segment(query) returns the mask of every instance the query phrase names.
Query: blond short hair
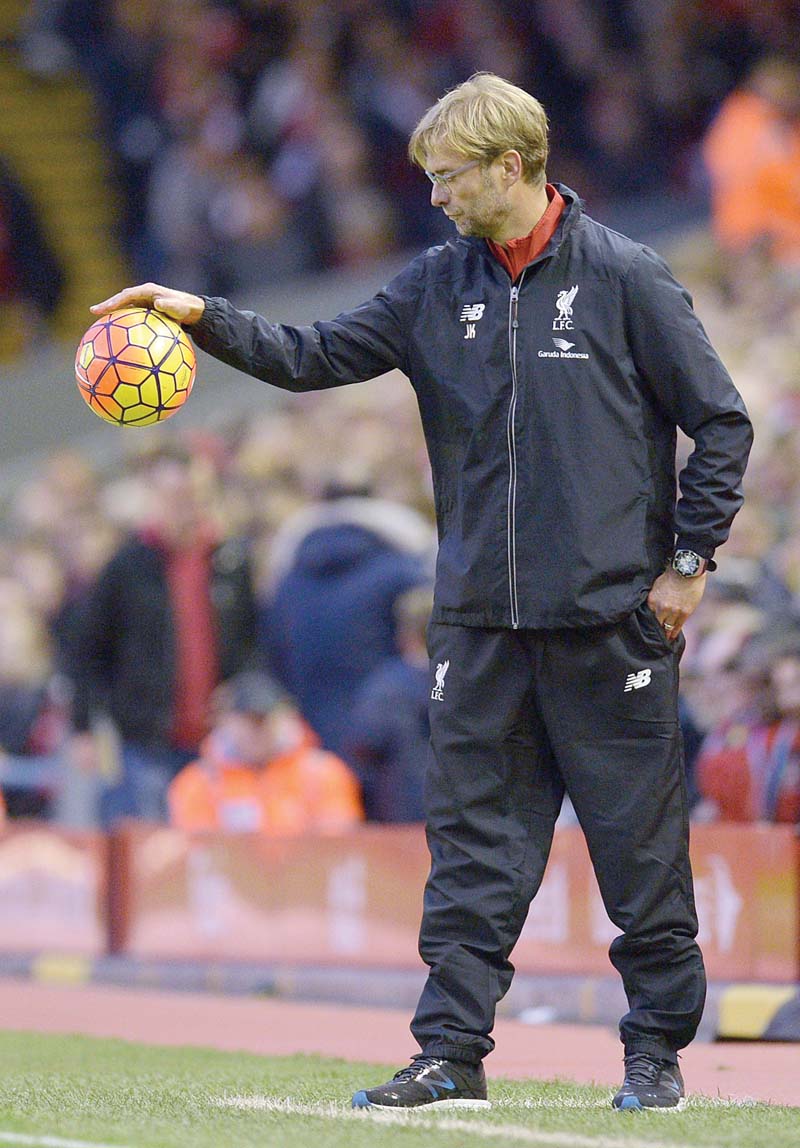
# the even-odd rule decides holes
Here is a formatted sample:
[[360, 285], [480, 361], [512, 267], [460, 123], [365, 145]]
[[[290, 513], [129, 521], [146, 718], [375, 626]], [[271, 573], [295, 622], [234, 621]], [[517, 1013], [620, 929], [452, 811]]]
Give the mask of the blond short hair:
[[491, 73], [481, 72], [446, 93], [423, 116], [410, 137], [408, 150], [411, 161], [424, 169], [427, 155], [434, 147], [443, 145], [467, 159], [489, 160], [510, 149], [518, 151], [522, 160], [523, 177], [527, 183], [544, 184], [548, 150], [548, 120], [543, 106], [529, 93]]

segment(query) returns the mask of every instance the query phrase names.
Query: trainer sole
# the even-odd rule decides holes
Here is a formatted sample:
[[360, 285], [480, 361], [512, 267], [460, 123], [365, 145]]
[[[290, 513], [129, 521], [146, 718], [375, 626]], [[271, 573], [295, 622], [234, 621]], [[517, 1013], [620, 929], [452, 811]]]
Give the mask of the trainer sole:
[[397, 1105], [385, 1105], [377, 1104], [368, 1100], [364, 1090], [355, 1093], [352, 1099], [352, 1108], [359, 1111], [379, 1113], [407, 1113], [411, 1114], [449, 1109], [488, 1109], [492, 1106], [490, 1101], [478, 1099], [444, 1099], [418, 1105], [409, 1106]]

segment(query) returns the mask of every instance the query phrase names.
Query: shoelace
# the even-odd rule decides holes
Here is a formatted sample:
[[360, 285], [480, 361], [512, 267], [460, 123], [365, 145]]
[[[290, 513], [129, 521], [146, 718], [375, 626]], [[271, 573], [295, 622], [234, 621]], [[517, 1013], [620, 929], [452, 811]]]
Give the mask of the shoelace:
[[393, 1080], [400, 1083], [410, 1080], [415, 1079], [425, 1070], [441, 1066], [443, 1062], [440, 1058], [429, 1056], [416, 1058], [410, 1065], [400, 1070], [394, 1075]]
[[647, 1085], [655, 1083], [666, 1062], [657, 1060], [644, 1053], [635, 1053], [625, 1058], [625, 1072], [626, 1082], [636, 1085]]

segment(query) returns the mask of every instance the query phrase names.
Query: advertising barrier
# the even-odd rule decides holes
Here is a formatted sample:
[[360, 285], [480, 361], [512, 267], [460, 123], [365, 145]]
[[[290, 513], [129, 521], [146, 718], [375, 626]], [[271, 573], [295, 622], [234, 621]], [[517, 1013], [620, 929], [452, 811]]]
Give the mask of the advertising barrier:
[[108, 841], [103, 835], [58, 831], [36, 822], [12, 823], [0, 835], [0, 954], [14, 954], [53, 951], [92, 957], [106, 954], [108, 943], [106, 907], [107, 903]]
[[[353, 965], [367, 967], [418, 968], [417, 936], [428, 857], [422, 827], [367, 826], [345, 836], [278, 840], [213, 835], [191, 838], [171, 829], [131, 826], [116, 838], [117, 862], [123, 897], [114, 908], [114, 949], [139, 958], [206, 959]], [[726, 825], [696, 826], [691, 837], [701, 941], [710, 978], [790, 982], [798, 978], [799, 925], [798, 842], [793, 827]], [[512, 957], [518, 971], [530, 973], [609, 973], [608, 946], [618, 931], [606, 916], [580, 829], [570, 827], [557, 830], [545, 878]]]
[[[131, 824], [113, 835], [64, 832], [34, 822], [11, 824], [0, 837], [0, 954], [66, 953], [89, 958], [117, 953], [144, 960], [218, 961], [418, 969], [417, 936], [429, 859], [422, 826], [366, 826], [344, 836], [273, 839], [244, 835], [187, 835], [166, 827]], [[793, 827], [722, 824], [695, 826], [691, 845], [702, 947], [711, 979], [790, 984], [800, 979], [800, 844]], [[558, 828], [542, 887], [534, 901], [512, 958], [520, 973], [609, 974], [608, 946], [618, 931], [606, 916], [580, 829]]]
[[124, 853], [125, 924], [116, 928], [118, 950], [134, 957], [299, 962], [403, 967], [419, 965], [415, 944], [429, 859], [421, 827], [366, 827], [341, 837], [307, 837], [278, 840], [247, 836], [202, 835], [193, 838], [174, 830], [135, 826], [120, 835], [116, 846]]

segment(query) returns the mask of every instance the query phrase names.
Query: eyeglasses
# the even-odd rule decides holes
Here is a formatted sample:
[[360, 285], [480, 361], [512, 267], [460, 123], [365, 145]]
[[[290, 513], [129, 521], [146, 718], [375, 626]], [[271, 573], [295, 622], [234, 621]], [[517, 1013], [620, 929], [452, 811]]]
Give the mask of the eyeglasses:
[[453, 170], [443, 173], [434, 173], [425, 169], [425, 174], [433, 185], [443, 187], [450, 191], [450, 183], [454, 178], [467, 171], [479, 165], [483, 161], [480, 159], [474, 159]]

